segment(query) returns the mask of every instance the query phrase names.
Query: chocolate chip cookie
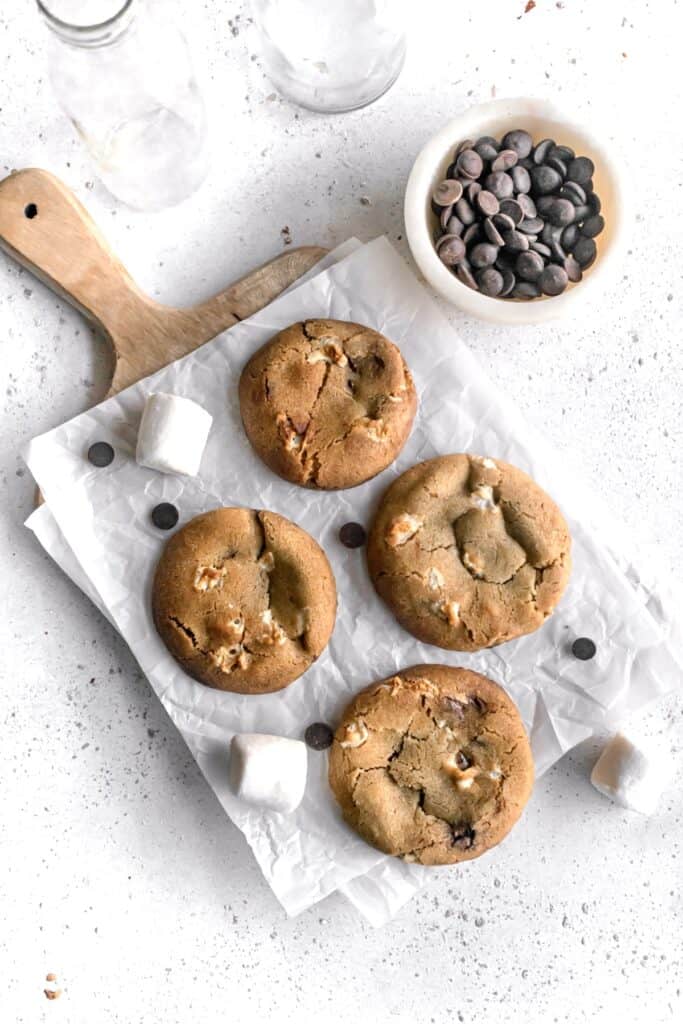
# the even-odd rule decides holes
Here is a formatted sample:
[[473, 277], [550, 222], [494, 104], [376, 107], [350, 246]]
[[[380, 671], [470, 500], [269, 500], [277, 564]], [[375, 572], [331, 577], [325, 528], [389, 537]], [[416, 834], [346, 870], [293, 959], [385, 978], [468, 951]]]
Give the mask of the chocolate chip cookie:
[[248, 438], [258, 455], [272, 470], [290, 482], [311, 488], [336, 489], [353, 487], [377, 475], [395, 459], [408, 438], [418, 404], [412, 377], [397, 347], [380, 334], [362, 325], [332, 320], [311, 320], [289, 326], [253, 355], [242, 372], [239, 388], [241, 415]]
[[218, 689], [247, 694], [262, 694], [282, 689], [303, 674], [324, 650], [334, 626], [336, 611], [336, 588], [333, 574], [323, 550], [306, 532], [276, 513], [238, 508], [221, 508], [196, 517], [170, 539], [163, 550], [154, 578], [152, 599], [154, 623], [169, 652], [190, 676], [202, 683]]
[[561, 512], [545, 492], [526, 473], [503, 461], [463, 454], [435, 458], [409, 469], [388, 488], [372, 526], [367, 549], [369, 570], [376, 588], [404, 628], [421, 640], [450, 650], [471, 651], [489, 647], [536, 630], [554, 610], [567, 584], [571, 568], [569, 531]]
[[501, 841], [521, 815], [533, 786], [534, 766], [528, 739], [517, 709], [503, 689], [485, 677], [465, 669], [421, 664], [360, 692], [346, 708], [330, 753], [329, 782], [347, 823], [370, 844], [389, 854], [426, 865], [443, 865], [476, 858]]

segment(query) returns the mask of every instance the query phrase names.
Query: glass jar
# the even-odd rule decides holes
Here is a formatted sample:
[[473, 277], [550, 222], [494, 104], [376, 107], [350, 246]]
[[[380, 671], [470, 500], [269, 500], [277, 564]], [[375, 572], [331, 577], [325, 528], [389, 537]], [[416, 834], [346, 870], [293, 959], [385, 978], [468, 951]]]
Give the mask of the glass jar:
[[208, 168], [207, 128], [204, 104], [195, 79], [186, 40], [174, 23], [140, 0], [36, 0], [50, 31], [49, 74], [58, 99], [91, 154], [97, 174], [112, 194], [132, 207], [147, 209], [163, 208], [180, 202], [200, 185]]
[[404, 0], [265, 0], [252, 0], [254, 19], [259, 31], [266, 72], [276, 87], [284, 96], [309, 109], [325, 112], [341, 112], [365, 106], [380, 97], [397, 79], [404, 62], [406, 47]]

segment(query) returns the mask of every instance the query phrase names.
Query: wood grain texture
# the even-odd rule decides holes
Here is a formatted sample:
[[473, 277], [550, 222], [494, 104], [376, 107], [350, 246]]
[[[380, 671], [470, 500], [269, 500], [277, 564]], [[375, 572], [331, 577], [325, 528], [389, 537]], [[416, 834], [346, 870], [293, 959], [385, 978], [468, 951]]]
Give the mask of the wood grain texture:
[[81, 203], [59, 179], [44, 170], [26, 168], [0, 181], [0, 247], [77, 308], [108, 338], [114, 353], [114, 371], [109, 393], [114, 394], [200, 346], [224, 330], [261, 309], [318, 262], [327, 251], [318, 247], [305, 247], [287, 251], [197, 307], [182, 309], [161, 305], [142, 292], [115, 255]]

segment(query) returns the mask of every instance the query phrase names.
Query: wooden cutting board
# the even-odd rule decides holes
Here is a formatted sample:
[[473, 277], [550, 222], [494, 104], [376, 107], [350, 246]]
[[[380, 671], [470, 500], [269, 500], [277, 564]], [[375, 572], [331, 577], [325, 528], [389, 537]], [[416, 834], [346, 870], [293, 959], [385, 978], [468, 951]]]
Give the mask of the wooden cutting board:
[[60, 180], [42, 169], [24, 169], [0, 181], [0, 247], [77, 308], [100, 330], [113, 349], [115, 367], [108, 394], [114, 394], [193, 350], [231, 326], [267, 305], [326, 254], [325, 248], [305, 247], [286, 251], [196, 307], [182, 309], [162, 305], [142, 292], [113, 253], [84, 207]]

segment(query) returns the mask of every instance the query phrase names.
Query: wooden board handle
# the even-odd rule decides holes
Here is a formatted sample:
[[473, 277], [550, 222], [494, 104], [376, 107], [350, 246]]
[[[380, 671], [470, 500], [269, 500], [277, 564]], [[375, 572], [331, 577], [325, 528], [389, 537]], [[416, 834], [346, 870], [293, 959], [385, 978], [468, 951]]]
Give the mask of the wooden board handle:
[[81, 203], [57, 177], [41, 169], [24, 169], [0, 181], [0, 246], [61, 296], [79, 308], [107, 336], [114, 350], [115, 366], [110, 394], [118, 391], [184, 355], [267, 304], [317, 262], [327, 251], [315, 246], [288, 251], [194, 309], [177, 309], [159, 304], [142, 292], [110, 249], [107, 242]]

